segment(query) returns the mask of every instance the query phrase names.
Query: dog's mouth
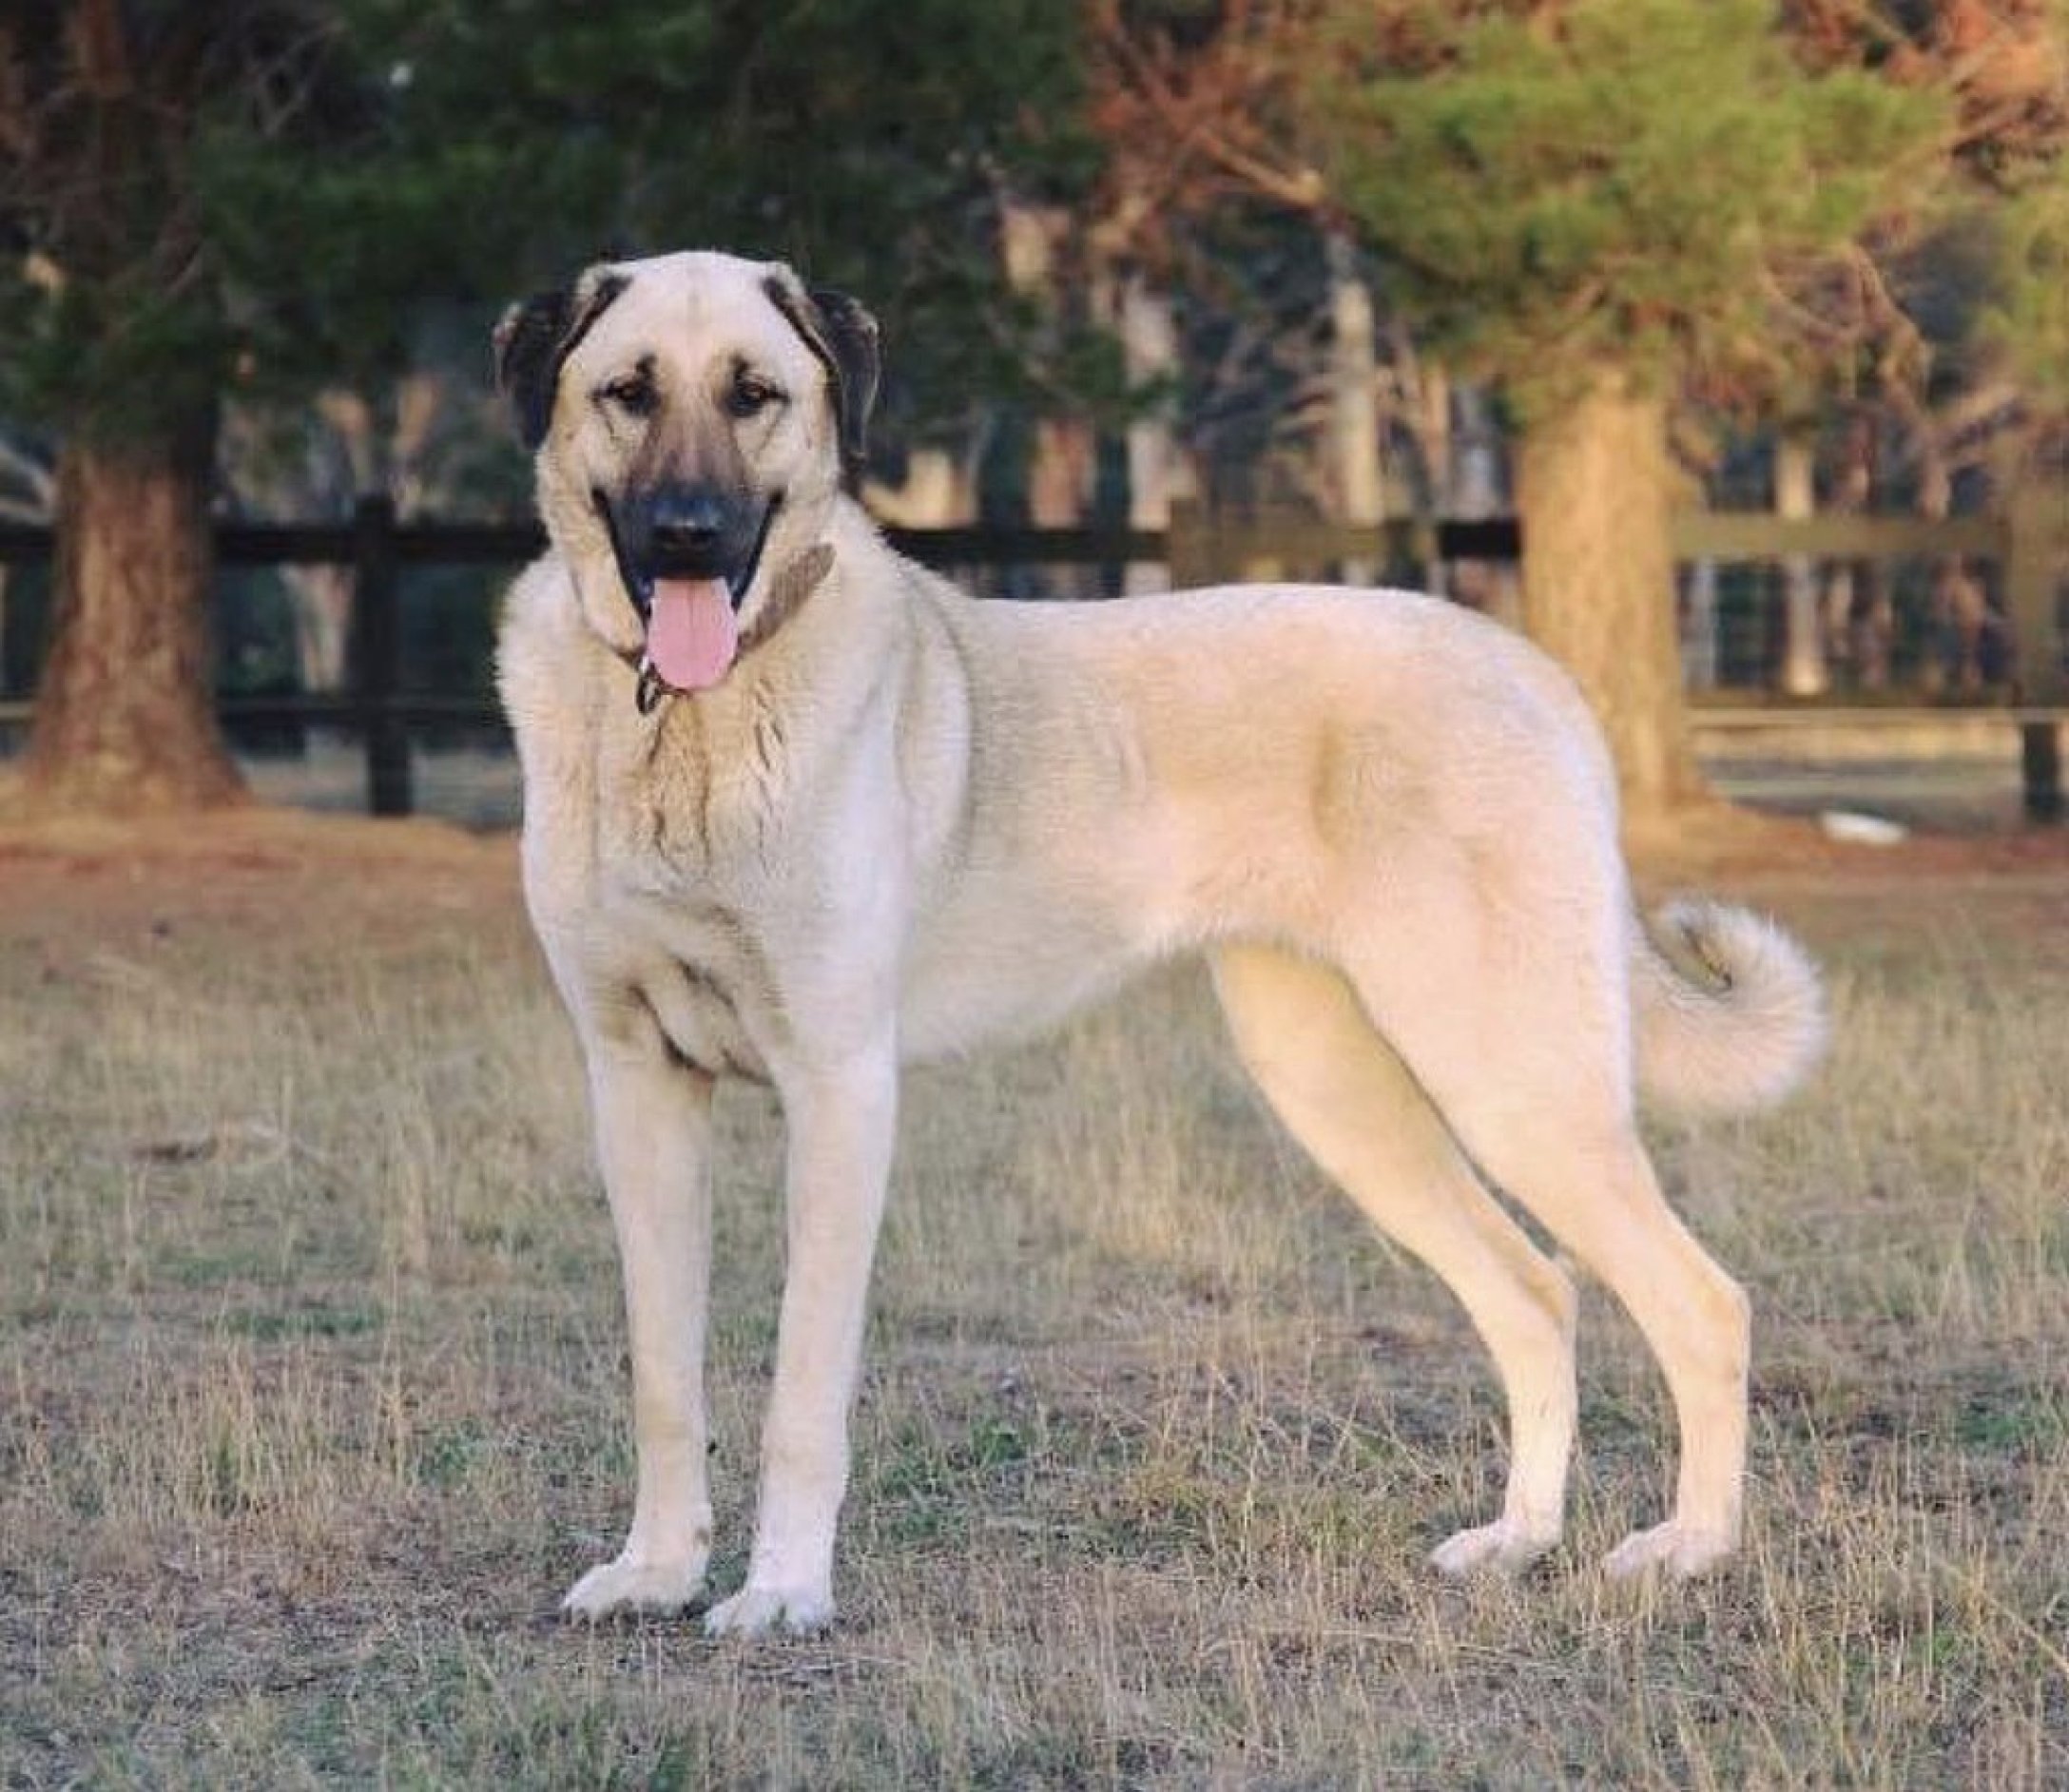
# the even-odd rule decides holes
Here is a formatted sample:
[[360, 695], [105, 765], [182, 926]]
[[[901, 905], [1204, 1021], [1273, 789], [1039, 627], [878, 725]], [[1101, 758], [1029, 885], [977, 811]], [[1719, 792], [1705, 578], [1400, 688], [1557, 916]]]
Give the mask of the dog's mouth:
[[636, 700], [642, 714], [649, 712], [665, 696], [707, 690], [724, 681], [741, 652], [740, 610], [755, 582], [783, 493], [772, 494], [744, 527], [737, 516], [708, 516], [699, 511], [688, 521], [645, 514], [626, 527], [603, 492], [596, 491], [593, 500], [607, 527], [622, 584], [643, 628], [643, 646], [636, 662]]

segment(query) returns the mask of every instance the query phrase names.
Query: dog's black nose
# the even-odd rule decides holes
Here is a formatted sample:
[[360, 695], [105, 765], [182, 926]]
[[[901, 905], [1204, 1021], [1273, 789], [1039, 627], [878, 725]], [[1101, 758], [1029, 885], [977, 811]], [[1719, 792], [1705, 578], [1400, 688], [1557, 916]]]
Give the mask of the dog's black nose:
[[725, 507], [717, 496], [704, 492], [686, 492], [662, 497], [655, 502], [649, 520], [650, 539], [657, 557], [666, 562], [698, 563], [709, 560], [720, 549], [727, 533], [728, 517]]

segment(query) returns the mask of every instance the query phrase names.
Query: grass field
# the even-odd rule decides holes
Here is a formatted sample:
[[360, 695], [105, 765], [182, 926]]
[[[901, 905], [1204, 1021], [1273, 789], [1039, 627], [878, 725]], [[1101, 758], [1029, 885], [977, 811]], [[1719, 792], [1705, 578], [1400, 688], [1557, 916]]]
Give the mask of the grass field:
[[[835, 1633], [818, 1640], [710, 1645], [691, 1622], [565, 1627], [553, 1605], [581, 1568], [615, 1548], [631, 1490], [619, 1291], [570, 1044], [517, 912], [509, 847], [416, 829], [310, 823], [158, 843], [0, 838], [0, 1784], [764, 1785], [2064, 1785], [2069, 1779], [2069, 885], [2061, 866], [1742, 877], [1831, 963], [1841, 1045], [1813, 1091], [1771, 1120], [1653, 1132], [1677, 1204], [1755, 1296], [1754, 1483], [1747, 1551], [1730, 1571], [1691, 1589], [1613, 1589], [1595, 1558], [1661, 1504], [1669, 1427], [1661, 1391], [1628, 1323], [1595, 1294], [1583, 1314], [1583, 1443], [1569, 1546], [1516, 1586], [1439, 1584], [1423, 1552], [1499, 1497], [1502, 1414], [1483, 1358], [1447, 1294], [1365, 1230], [1276, 1135], [1233, 1070], [1201, 984], [1177, 972], [1048, 1046], [911, 1079], [858, 1431]], [[747, 1091], [725, 1098], [713, 1385], [722, 1592], [741, 1574], [780, 1257], [776, 1115]]]

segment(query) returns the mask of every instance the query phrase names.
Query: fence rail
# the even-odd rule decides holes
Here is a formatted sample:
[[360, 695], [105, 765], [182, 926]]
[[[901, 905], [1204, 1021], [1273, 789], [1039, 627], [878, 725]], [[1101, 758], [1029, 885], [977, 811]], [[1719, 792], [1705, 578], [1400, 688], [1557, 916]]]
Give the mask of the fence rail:
[[[225, 719], [345, 725], [358, 730], [365, 745], [369, 809], [378, 816], [411, 811], [411, 729], [438, 722], [500, 726], [498, 709], [488, 699], [418, 693], [405, 689], [400, 572], [420, 567], [519, 567], [546, 546], [536, 524], [399, 522], [386, 497], [362, 499], [351, 520], [329, 524], [222, 522], [214, 532], [217, 562], [226, 568], [339, 564], [354, 569], [351, 691], [221, 699]], [[2001, 514], [1942, 520], [1845, 514], [1789, 520], [1767, 513], [1684, 512], [1673, 520], [1673, 549], [1683, 561], [1961, 559], [1995, 562], [2019, 658], [2016, 680], [1977, 702], [1933, 706], [1997, 713], [2020, 728], [2028, 814], [2053, 819], [2062, 813], [2059, 729], [2065, 714], [2064, 645], [2057, 575], [2069, 528], [2059, 503], [2025, 502]], [[1310, 578], [1343, 566], [1389, 567], [1447, 561], [1516, 562], [1521, 537], [1515, 518], [1398, 520], [1363, 528], [1281, 513], [1236, 518], [1181, 506], [1168, 530], [1099, 526], [1055, 529], [996, 525], [884, 530], [893, 546], [930, 566], [973, 568], [1164, 564], [1179, 587], [1255, 574]], [[1828, 720], [1841, 716], [1917, 717], [1919, 705], [1831, 698], [1745, 703], [1743, 695], [1727, 709], [1705, 708], [1711, 722], [1733, 726], [1778, 719]], [[48, 562], [54, 549], [48, 526], [0, 522], [0, 568]], [[0, 724], [20, 724], [30, 705], [0, 700]]]

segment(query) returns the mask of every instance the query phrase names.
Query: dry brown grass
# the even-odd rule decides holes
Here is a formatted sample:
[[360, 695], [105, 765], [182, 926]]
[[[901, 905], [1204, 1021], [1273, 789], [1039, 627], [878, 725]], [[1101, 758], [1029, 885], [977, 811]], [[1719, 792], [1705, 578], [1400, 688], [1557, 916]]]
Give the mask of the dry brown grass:
[[[822, 1641], [712, 1646], [688, 1623], [565, 1628], [552, 1601], [622, 1524], [630, 1484], [616, 1267], [589, 1161], [572, 1050], [515, 911], [509, 851], [411, 831], [268, 829], [250, 819], [201, 840], [0, 839], [0, 1777], [5, 1783], [1206, 1784], [2063, 1785], [2069, 1778], [2069, 946], [2059, 868], [1898, 882], [1800, 873], [1766, 887], [1834, 964], [1842, 1050], [1811, 1095], [1771, 1121], [1655, 1135], [1680, 1206], [1757, 1299], [1755, 1498], [1744, 1559], [1697, 1588], [1630, 1592], [1604, 1584], [1595, 1558], [1662, 1496], [1663, 1397], [1629, 1327], [1597, 1299], [1584, 1316], [1584, 1433], [1571, 1545], [1518, 1587], [1443, 1587], [1421, 1557], [1499, 1490], [1500, 1411], [1482, 1358], [1444, 1291], [1363, 1230], [1270, 1129], [1231, 1068], [1198, 982], [1176, 973], [1048, 1047], [913, 1079], [879, 1290], [842, 1564], [843, 1624]], [[714, 1386], [724, 1582], [739, 1574], [778, 1267], [774, 1113], [748, 1093], [726, 1101]]]

